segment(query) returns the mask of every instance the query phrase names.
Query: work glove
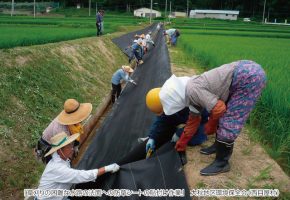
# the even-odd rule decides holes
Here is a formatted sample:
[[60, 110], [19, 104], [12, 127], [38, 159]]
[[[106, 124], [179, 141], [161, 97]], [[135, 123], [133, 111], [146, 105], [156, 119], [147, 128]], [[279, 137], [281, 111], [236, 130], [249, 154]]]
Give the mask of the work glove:
[[154, 139], [150, 138], [147, 142], [146, 147], [146, 154], [150, 148], [153, 152], [155, 148], [155, 143]]
[[175, 133], [172, 138], [171, 141], [171, 142], [176, 143], [179, 139], [179, 138], [176, 133]]
[[194, 116], [191, 114], [190, 114], [188, 119], [184, 128], [184, 130], [180, 138], [177, 142], [175, 146], [175, 148], [178, 152], [187, 150], [186, 149], [187, 143], [189, 142], [192, 137], [196, 132], [199, 126], [201, 119], [201, 117], [199, 116]]
[[120, 166], [118, 164], [114, 163], [112, 164], [111, 164], [107, 166], [105, 166], [105, 171], [106, 173], [109, 172], [113, 173], [117, 172], [120, 168]]
[[78, 156], [79, 152], [79, 145], [72, 147], [74, 148], [74, 152], [73, 157], [76, 158]]
[[209, 135], [212, 134], [216, 133], [217, 129], [217, 127], [220, 117], [224, 114], [226, 110], [226, 106], [224, 102], [220, 100], [218, 100], [218, 101], [214, 107], [211, 111], [208, 122], [206, 123], [205, 128], [205, 133]]
[[137, 85], [137, 83], [133, 80], [129, 80], [129, 82], [135, 85]]

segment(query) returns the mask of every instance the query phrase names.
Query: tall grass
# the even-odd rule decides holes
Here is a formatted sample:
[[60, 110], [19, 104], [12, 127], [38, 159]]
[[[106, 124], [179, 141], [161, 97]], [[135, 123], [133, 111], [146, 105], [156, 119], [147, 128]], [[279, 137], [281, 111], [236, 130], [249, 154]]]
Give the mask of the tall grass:
[[268, 151], [283, 167], [290, 174], [290, 81], [289, 77], [290, 67], [290, 59], [289, 54], [290, 50], [289, 39], [266, 38], [233, 36], [225, 35], [183, 34], [180, 38], [179, 44], [184, 50], [189, 57], [196, 57], [200, 63], [208, 69], [212, 68], [237, 60], [246, 59], [253, 60], [262, 65], [267, 74], [267, 85], [250, 118], [250, 123], [260, 129], [262, 134], [261, 138], [268, 146]]
[[[27, 46], [31, 45], [48, 43], [52, 42], [56, 42], [78, 38], [87, 37], [96, 35], [96, 23], [95, 16], [87, 17], [50, 17], [36, 18], [20, 16], [10, 18], [12, 17], [0, 17], [0, 48], [10, 48], [18, 46]], [[135, 18], [131, 16], [127, 16], [107, 15], [104, 19], [104, 33], [110, 33], [115, 32], [122, 26], [135, 26], [139, 25], [139, 23], [144, 21], [144, 19]]]

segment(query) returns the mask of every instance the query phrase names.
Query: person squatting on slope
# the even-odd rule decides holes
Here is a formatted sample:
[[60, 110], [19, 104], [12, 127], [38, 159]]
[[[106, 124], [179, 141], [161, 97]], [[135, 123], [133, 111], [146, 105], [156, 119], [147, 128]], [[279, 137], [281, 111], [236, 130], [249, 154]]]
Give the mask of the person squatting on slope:
[[[149, 91], [146, 96], [146, 104], [149, 109], [150, 110], [157, 115], [153, 123], [150, 128], [148, 136], [149, 138], [146, 145], [146, 154], [149, 150], [153, 151], [172, 139], [173, 143], [177, 141], [184, 130], [185, 124], [187, 122], [190, 112], [191, 112], [189, 107], [185, 107], [182, 109], [174, 113], [170, 113], [170, 115], [165, 114], [159, 98], [160, 88], [154, 88]], [[193, 146], [201, 144], [208, 139], [204, 132], [204, 126], [207, 121], [208, 115], [205, 109], [202, 113], [202, 120], [197, 130], [195, 129], [191, 129], [188, 125], [186, 131], [195, 131], [191, 134], [194, 135], [188, 143], [188, 145]], [[190, 77], [181, 77], [177, 80], [179, 84], [186, 84]]]
[[[52, 147], [49, 152], [44, 155], [49, 157], [52, 153], [52, 159], [48, 163], [41, 177], [39, 184], [38, 189], [44, 190], [55, 189], [64, 189], [69, 190], [73, 184], [95, 181], [97, 178], [105, 173], [109, 172], [113, 173], [117, 172], [120, 168], [116, 163], [103, 167], [99, 169], [85, 170], [79, 170], [71, 168], [71, 164], [70, 161], [74, 153], [73, 142], [80, 136], [79, 133], [69, 136], [66, 132], [61, 132], [57, 134], [50, 138], [50, 143]], [[34, 199], [39, 200], [58, 200], [67, 199], [67, 197], [61, 196], [38, 196]]]
[[129, 58], [129, 63], [131, 63], [132, 59], [133, 61], [135, 57], [137, 61], [137, 65], [138, 63], [139, 65], [144, 63], [142, 59], [144, 54], [143, 47], [143, 40], [140, 38], [136, 40], [134, 40], [134, 42], [131, 47], [131, 52]]
[[151, 44], [154, 48], [155, 46], [155, 44], [151, 37], [152, 33], [150, 30], [146, 35], [145, 37], [146, 43], [147, 44], [146, 48], [149, 49], [149, 44]]
[[[182, 135], [176, 144], [175, 149], [180, 152], [185, 151], [188, 142], [192, 137], [192, 132], [186, 132], [188, 126], [193, 126], [197, 129], [201, 121], [200, 113], [204, 108], [210, 113], [209, 120], [205, 126], [206, 133], [217, 133], [215, 143], [215, 148], [216, 156], [214, 161], [208, 166], [200, 171], [201, 175], [214, 175], [222, 172], [226, 172], [230, 170], [229, 161], [233, 151], [234, 142], [240, 133], [249, 115], [260, 95], [266, 83], [266, 75], [261, 66], [253, 61], [246, 60], [242, 60], [220, 66], [202, 74], [191, 77], [183, 89], [181, 83], [179, 88], [175, 86], [177, 78], [173, 75], [170, 79], [168, 79], [162, 87], [159, 94], [160, 100], [165, 114], [170, 115], [180, 110], [189, 105], [192, 109]], [[185, 100], [179, 94], [180, 90], [185, 91]]]
[[130, 82], [136, 85], [136, 83], [132, 78], [131, 80], [130, 74], [134, 72], [134, 70], [129, 66], [127, 66], [123, 65], [122, 68], [117, 70], [113, 75], [111, 80], [112, 86], [111, 96], [111, 100], [113, 104], [115, 103], [115, 99], [116, 99], [120, 96], [121, 90], [121, 83], [123, 79], [126, 82]]
[[104, 10], [99, 10], [96, 16], [96, 22], [97, 32], [97, 36], [99, 36], [103, 34], [103, 22]]
[[92, 103], [80, 103], [74, 99], [67, 99], [64, 104], [64, 108], [62, 112], [52, 121], [44, 131], [41, 138], [39, 140], [35, 149], [35, 151], [37, 158], [47, 164], [51, 158], [51, 156], [44, 156], [51, 148], [50, 139], [55, 135], [60, 132], [64, 132], [68, 135], [72, 135], [78, 133], [80, 133], [81, 136], [76, 139], [75, 143], [75, 152], [78, 153], [78, 146], [82, 138], [83, 132], [83, 127], [82, 122], [89, 117], [92, 110]]
[[[116, 162], [120, 165], [140, 160], [151, 156], [154, 151], [158, 149], [166, 143], [170, 141], [175, 142], [179, 139], [178, 138], [184, 130], [185, 124], [189, 116], [190, 108], [186, 107], [173, 113], [170, 113], [170, 115], [166, 115], [163, 111], [159, 96], [160, 88], [154, 88], [149, 91], [146, 96], [146, 105], [152, 112], [156, 114], [154, 121], [151, 126], [149, 132], [148, 137], [142, 138], [138, 138], [139, 144], [134, 147], [128, 154]], [[192, 135], [196, 135], [189, 141], [188, 140], [188, 145], [194, 146], [202, 143], [208, 139], [204, 132], [204, 126], [207, 121], [208, 113], [204, 110], [201, 124], [197, 130], [192, 130], [195, 131]], [[184, 84], [184, 88], [186, 83], [191, 77], [181, 77], [176, 84]], [[183, 166], [186, 162], [185, 152], [181, 152], [180, 156]], [[179, 95], [185, 95], [185, 89], [184, 92], [180, 91]], [[186, 131], [191, 131], [189, 126]], [[177, 99], [181, 97], [176, 96]]]

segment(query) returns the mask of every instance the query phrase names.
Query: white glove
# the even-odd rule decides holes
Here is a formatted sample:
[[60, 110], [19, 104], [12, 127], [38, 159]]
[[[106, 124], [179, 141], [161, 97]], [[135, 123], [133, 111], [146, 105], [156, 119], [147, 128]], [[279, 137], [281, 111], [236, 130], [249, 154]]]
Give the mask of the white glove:
[[105, 170], [106, 174], [108, 172], [114, 173], [117, 172], [120, 168], [121, 167], [117, 164], [116, 163], [106, 166], [105, 165]]
[[176, 133], [175, 133], [172, 138], [171, 141], [171, 142], [175, 142], [176, 143], [179, 139], [179, 138]]
[[137, 85], [137, 83], [135, 81], [131, 79], [129, 82], [135, 85]]

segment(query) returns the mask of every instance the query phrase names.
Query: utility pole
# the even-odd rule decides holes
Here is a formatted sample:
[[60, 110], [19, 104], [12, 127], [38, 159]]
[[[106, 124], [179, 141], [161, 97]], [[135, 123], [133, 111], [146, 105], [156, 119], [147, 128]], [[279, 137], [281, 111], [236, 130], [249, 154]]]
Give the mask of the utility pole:
[[171, 0], [170, 3], [170, 10], [169, 17], [169, 21], [170, 23], [171, 11]]
[[34, 19], [36, 15], [36, 0], [34, 0]]
[[14, 12], [14, 0], [12, 0], [11, 7], [11, 16], [13, 16]]
[[264, 2], [263, 16], [262, 23], [264, 23], [265, 12], [266, 0]]
[[152, 17], [152, 12], [153, 0], [151, 0], [150, 13], [150, 23], [151, 25]]
[[89, 0], [89, 16], [91, 16], [91, 0]]
[[188, 18], [189, 14], [189, 1], [187, 0], [187, 14], [186, 14]]
[[167, 0], [166, 0], [165, 7], [165, 20], [167, 16]]

